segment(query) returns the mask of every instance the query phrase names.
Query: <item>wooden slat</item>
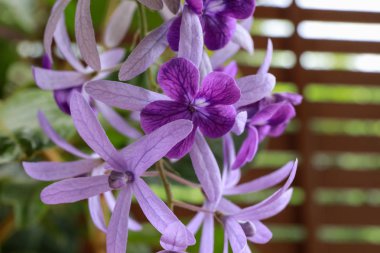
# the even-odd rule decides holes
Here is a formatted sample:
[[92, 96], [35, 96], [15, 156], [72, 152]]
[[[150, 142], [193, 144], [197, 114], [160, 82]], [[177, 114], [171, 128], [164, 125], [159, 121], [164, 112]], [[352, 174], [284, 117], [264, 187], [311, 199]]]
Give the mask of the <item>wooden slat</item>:
[[[291, 19], [299, 22], [305, 20], [322, 21], [345, 22], [349, 22], [372, 23], [380, 23], [380, 18], [378, 13], [364, 12], [342, 11], [337, 11], [306, 9], [301, 9], [294, 6], [286, 9], [270, 7], [258, 7], [254, 14], [255, 18], [264, 18], [268, 19], [272, 18], [281, 19]], [[294, 20], [296, 16], [298, 19]]]
[[319, 171], [317, 175], [318, 175], [317, 181], [319, 182], [318, 187], [340, 188], [367, 188], [365, 189], [374, 188], [380, 188], [380, 171], [347, 171], [335, 169], [333, 170], [328, 169], [328, 170]]
[[320, 244], [316, 245], [316, 252], [325, 253], [359, 253], [357, 252], [364, 253], [379, 253], [380, 249], [379, 245], [364, 243], [357, 244], [349, 243], [345, 244], [341, 244], [323, 243], [325, 244]]
[[303, 73], [303, 77], [306, 82], [311, 83], [315, 83], [338, 84], [359, 84], [376, 85], [380, 85], [380, 73], [353, 72], [349, 71], [338, 71], [316, 70], [308, 70]]
[[271, 241], [267, 244], [261, 245], [254, 245], [252, 248], [252, 252], [261, 253], [292, 253], [299, 252], [300, 245], [296, 243], [292, 243]]
[[380, 225], [380, 219], [375, 218], [380, 214], [380, 208], [364, 206], [359, 207], [343, 206], [318, 206], [317, 209], [319, 214], [318, 217], [318, 223], [326, 225], [340, 225], [351, 226]]
[[273, 150], [297, 150], [296, 135], [292, 134], [285, 134], [281, 136], [274, 138], [268, 138], [268, 142], [267, 146], [265, 146], [266, 149]]
[[[379, 43], [375, 42], [369, 42], [347, 41], [328, 40], [316, 39], [302, 39], [302, 43], [298, 49], [302, 52], [303, 51], [331, 52], [346, 53], [380, 53]], [[288, 50], [291, 48], [292, 38], [271, 38], [273, 44], [274, 50]], [[254, 41], [256, 49], [266, 49], [268, 37], [258, 36], [253, 36]]]
[[310, 112], [313, 117], [330, 118], [358, 119], [380, 119], [380, 105], [369, 105], [347, 104], [325, 103], [309, 103], [308, 106]]
[[353, 137], [345, 135], [317, 135], [310, 138], [314, 139], [315, 150], [322, 151], [337, 151], [360, 152], [372, 152], [380, 150], [380, 138], [372, 137]]

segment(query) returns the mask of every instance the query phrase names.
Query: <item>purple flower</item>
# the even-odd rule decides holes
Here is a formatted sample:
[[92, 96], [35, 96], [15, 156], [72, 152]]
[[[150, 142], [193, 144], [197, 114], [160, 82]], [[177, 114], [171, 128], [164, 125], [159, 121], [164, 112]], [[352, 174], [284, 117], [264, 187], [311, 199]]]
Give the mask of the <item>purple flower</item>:
[[[236, 29], [236, 19], [245, 19], [253, 15], [255, 7], [255, 0], [186, 0], [187, 5], [191, 8], [192, 11], [199, 15], [200, 21], [201, 21], [204, 33], [204, 42], [208, 49], [213, 50], [217, 50], [223, 48], [231, 39]], [[169, 31], [168, 36], [169, 45], [174, 51], [178, 51], [179, 47], [179, 36], [182, 18], [179, 15], [173, 22]]]
[[[71, 110], [74, 123], [80, 135], [85, 141], [106, 163], [106, 167], [109, 173], [101, 175], [66, 179], [46, 187], [41, 194], [42, 201], [47, 204], [70, 203], [89, 198], [114, 190], [120, 190], [107, 231], [107, 253], [125, 253], [129, 222], [128, 217], [132, 198], [132, 194], [134, 194], [143, 212], [154, 227], [162, 234], [161, 245], [165, 250], [178, 251], [184, 251], [188, 246], [195, 243], [194, 237], [170, 210], [150, 189], [141, 177], [146, 170], [165, 155], [169, 150], [192, 131], [192, 122], [185, 120], [181, 120], [170, 123], [133, 143], [121, 151], [117, 151], [111, 143], [92, 110], [84, 98], [78, 93], [74, 93], [71, 100]], [[24, 163], [24, 167], [29, 173], [43, 171], [49, 171], [40, 164]], [[58, 173], [59, 169], [53, 167], [52, 170]], [[68, 175], [74, 174], [73, 167]], [[65, 165], [69, 170], [71, 165]]]
[[191, 134], [168, 153], [168, 157], [173, 158], [179, 158], [185, 155], [191, 148], [193, 144], [195, 134], [197, 127], [206, 137], [216, 138], [220, 137], [227, 133], [233, 126], [235, 122], [236, 111], [232, 105], [240, 99], [240, 91], [232, 77], [220, 72], [212, 72], [203, 79], [202, 85], [199, 89], [199, 71], [191, 62], [183, 58], [177, 58], [168, 62], [161, 67], [158, 74], [158, 81], [166, 96], [133, 86], [116, 82], [102, 81], [91, 82], [85, 88], [88, 93], [95, 98], [107, 104], [116, 106], [120, 108], [132, 110], [141, 110], [141, 125], [145, 132], [149, 133], [162, 126], [175, 120], [182, 119], [187, 119], [192, 121], [194, 125], [194, 129]]
[[[224, 163], [223, 175], [221, 176], [214, 156], [203, 138], [198, 138], [196, 143], [190, 153], [194, 168], [201, 183], [203, 191], [206, 195], [206, 199], [202, 208], [204, 211], [198, 212], [188, 225], [188, 228], [195, 234], [203, 223], [203, 228], [200, 245], [200, 253], [207, 253], [214, 252], [214, 216], [218, 216], [218, 220], [222, 221], [225, 231], [225, 250], [227, 250], [229, 241], [234, 252], [250, 252], [247, 244], [247, 240], [256, 243], [266, 243], [271, 239], [272, 235], [271, 231], [260, 221], [277, 214], [285, 208], [291, 197], [293, 190], [289, 188], [295, 177], [297, 166], [297, 161], [287, 163], [286, 165], [274, 172], [262, 177], [243, 184], [238, 184], [241, 177], [240, 170], [231, 170], [231, 167], [234, 162], [235, 158], [234, 144], [230, 135], [226, 135], [223, 139]], [[232, 203], [225, 198], [227, 196], [257, 192], [274, 186], [285, 180], [285, 184], [270, 197], [255, 205], [248, 207], [242, 209]]]

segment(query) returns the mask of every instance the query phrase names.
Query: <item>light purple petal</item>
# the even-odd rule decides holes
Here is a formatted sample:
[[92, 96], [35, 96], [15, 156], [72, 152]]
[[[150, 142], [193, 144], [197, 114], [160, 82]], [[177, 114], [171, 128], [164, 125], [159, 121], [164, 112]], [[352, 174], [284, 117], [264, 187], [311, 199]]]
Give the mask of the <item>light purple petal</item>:
[[210, 59], [206, 51], [204, 51], [202, 55], [202, 59], [199, 67], [200, 73], [200, 80], [202, 81], [206, 75], [207, 76], [210, 72], [211, 73], [213, 69], [211, 64]]
[[113, 48], [119, 45], [124, 38], [127, 33], [129, 28], [135, 11], [137, 6], [135, 1], [121, 1], [113, 13], [106, 28], [103, 40], [105, 44], [108, 48]]
[[235, 43], [231, 41], [226, 45], [226, 46], [221, 49], [215, 51], [211, 58], [210, 58], [213, 69], [216, 69], [222, 66], [227, 60], [233, 56], [239, 51], [240, 47]]
[[63, 15], [57, 26], [54, 36], [55, 41], [60, 51], [64, 57], [75, 70], [82, 73], [86, 73], [86, 70], [74, 53], [71, 46], [71, 41], [66, 28], [65, 19]]
[[27, 174], [31, 177], [38, 180], [45, 181], [51, 181], [74, 177], [90, 172], [102, 163], [99, 159], [91, 159], [93, 160], [88, 159], [89, 160], [80, 160], [72, 162], [23, 162], [23, 166]]
[[276, 185], [288, 177], [292, 170], [294, 165], [294, 162], [288, 162], [288, 163], [279, 169], [267, 175], [251, 181], [234, 187], [229, 189], [224, 190], [224, 195], [233, 195], [250, 193], [260, 191], [266, 189], [267, 189]]
[[288, 103], [284, 102], [280, 102], [280, 103], [271, 104], [265, 107], [253, 116], [250, 120], [250, 124], [252, 125], [256, 125], [260, 126], [268, 124], [271, 125], [277, 125], [286, 122], [291, 118], [295, 116], [295, 111], [293, 106]]
[[238, 253], [243, 252], [248, 248], [247, 239], [243, 230], [239, 223], [234, 219], [232, 218], [227, 218], [224, 223], [224, 227], [226, 232], [233, 252], [235, 253], [240, 252]]
[[232, 41], [234, 42], [242, 48], [246, 50], [249, 54], [253, 54], [254, 49], [254, 45], [253, 40], [249, 32], [244, 27], [237, 23], [235, 32], [232, 37]]
[[179, 0], [164, 0], [165, 5], [168, 7], [168, 8], [173, 14], [177, 14], [179, 10], [181, 3], [181, 1]]
[[202, 253], [209, 253], [214, 252], [214, 218], [212, 214], [206, 214], [205, 217], [203, 225], [202, 235], [201, 237], [200, 248], [199, 252]]
[[93, 111], [89, 105], [80, 93], [74, 93], [71, 99], [70, 105], [72, 117], [76, 128], [79, 134], [88, 145], [115, 170], [124, 171], [125, 167], [125, 163], [120, 153], [119, 154], [109, 140], [104, 130], [100, 124]]
[[[164, 249], [169, 250], [185, 250], [188, 245], [192, 245], [195, 243], [195, 239], [191, 232], [184, 226], [167, 206], [153, 193], [145, 182], [138, 177], [133, 185], [133, 190], [135, 194], [137, 200], [142, 210], [149, 221], [159, 232], [163, 235], [161, 239], [161, 245]], [[173, 236], [173, 232], [181, 236], [172, 238]]]
[[110, 191], [111, 189], [108, 182], [108, 175], [101, 176], [95, 176], [79, 178], [66, 179], [56, 183], [52, 184], [42, 190], [41, 195], [41, 200], [46, 204], [54, 204], [71, 203], [86, 199], [107, 191]]
[[232, 129], [232, 132], [237, 135], [241, 135], [243, 133], [247, 122], [247, 118], [248, 116], [246, 111], [242, 111], [238, 113], [236, 117], [235, 123]]
[[268, 38], [267, 49], [266, 55], [263, 62], [258, 71], [258, 74], [267, 74], [269, 70], [272, 58], [273, 50], [273, 45], [271, 40], [269, 39]]
[[224, 67], [223, 66], [222, 72], [225, 73], [233, 78], [235, 78], [237, 76], [238, 72], [238, 66], [236, 62], [237, 61], [231, 61], [229, 64]]
[[204, 220], [205, 215], [206, 214], [202, 212], [198, 212], [191, 220], [188, 224], [187, 227], [191, 233], [196, 234]]
[[191, 120], [192, 118], [191, 112], [185, 104], [173, 101], [155, 101], [146, 106], [142, 111], [140, 115], [141, 127], [146, 133], [150, 133], [156, 129], [170, 122], [180, 119], [186, 119]]
[[109, 124], [119, 132], [124, 135], [131, 138], [135, 139], [141, 137], [142, 135], [138, 130], [133, 127], [124, 119], [116, 112], [111, 108], [104, 104], [100, 102], [97, 102], [96, 106], [98, 110], [102, 113], [103, 117], [107, 120]]
[[191, 102], [198, 90], [199, 72], [196, 66], [188, 60], [181, 58], [175, 58], [162, 65], [158, 73], [157, 79], [160, 86], [163, 90], [165, 94], [171, 98], [180, 102]]
[[182, 16], [182, 19], [180, 29], [180, 37], [179, 44], [178, 57], [182, 57], [189, 60], [198, 68], [202, 59], [203, 49], [203, 32], [200, 20], [197, 14], [192, 11], [185, 5]]
[[48, 121], [45, 116], [41, 111], [39, 111], [37, 116], [41, 127], [44, 132], [49, 138], [52, 141], [58, 146], [61, 148], [74, 155], [81, 158], [87, 159], [91, 158], [91, 156], [84, 153], [76, 148], [70, 144], [60, 136], [57, 134]]
[[84, 86], [85, 91], [95, 99], [100, 101], [110, 106], [113, 106], [122, 109], [134, 111], [140, 111], [144, 109], [144, 107], [154, 101], [161, 100], [168, 100], [169, 98], [161, 94], [136, 86], [130, 84], [113, 81], [101, 80], [96, 81], [92, 81]]
[[121, 190], [117, 200], [116, 205], [111, 217], [109, 225], [107, 231], [107, 253], [122, 253], [126, 252], [127, 248], [128, 231], [129, 215], [131, 205], [132, 197], [132, 191], [131, 187], [127, 186], [127, 187]]
[[100, 196], [101, 195], [95, 195], [97, 196], [90, 197], [88, 200], [88, 204], [90, 215], [92, 219], [93, 222], [97, 228], [105, 233], [106, 233], [107, 230], [105, 222], [104, 215], [101, 203]]
[[239, 100], [240, 96], [240, 91], [234, 79], [230, 76], [224, 73], [220, 72], [212, 72], [204, 78], [201, 89], [197, 95], [197, 99], [204, 99], [207, 104], [214, 105], [230, 105], [235, 103]]
[[231, 17], [238, 19], [244, 19], [248, 18], [253, 15], [253, 13], [255, 9], [255, 0], [223, 0], [225, 7], [224, 11], [222, 13]]
[[57, 28], [59, 22], [64, 13], [64, 11], [67, 6], [70, 2], [70, 0], [57, 0], [54, 6], [53, 7], [45, 28], [44, 35], [43, 43], [45, 51], [46, 54], [50, 62], [53, 62], [51, 47], [53, 40], [54, 34]]
[[254, 243], [261, 244], [265, 244], [269, 242], [272, 238], [272, 233], [267, 226], [265, 226], [262, 222], [258, 221], [252, 221], [254, 225], [256, 228], [256, 232], [254, 236], [250, 237], [248, 237], [248, 240]]
[[75, 18], [75, 33], [78, 46], [82, 57], [85, 62], [93, 69], [97, 71], [101, 70], [101, 65], [96, 42], [94, 30], [92, 22], [90, 7], [91, 0], [78, 0], [76, 13]]
[[252, 161], [258, 149], [259, 139], [257, 130], [255, 127], [251, 127], [247, 130], [248, 134], [241, 147], [237, 155], [237, 157], [232, 167], [232, 169], [236, 169], [240, 168], [246, 164], [248, 162]]
[[204, 17], [204, 24], [205, 22], [204, 30], [205, 34], [204, 35], [204, 42], [208, 49], [213, 50], [217, 50], [222, 48], [227, 45], [227, 44], [231, 39], [235, 31], [236, 24], [236, 20], [227, 16], [223, 16], [218, 14], [214, 15], [208, 15]]
[[166, 156], [167, 158], [174, 159], [178, 160], [185, 156], [191, 149], [193, 145], [196, 131], [198, 130], [196, 129], [198, 128], [194, 127], [193, 131], [183, 140], [176, 145], [170, 150]]
[[213, 138], [218, 138], [224, 135], [231, 130], [235, 122], [236, 114], [236, 109], [232, 106], [221, 105], [219, 106], [211, 106], [203, 108], [195, 115], [197, 116], [196, 120], [202, 133], [208, 137]]
[[222, 177], [223, 185], [224, 192], [226, 189], [236, 185], [240, 180], [241, 176], [241, 174], [240, 170], [231, 170], [233, 163], [234, 162], [236, 158], [235, 149], [233, 141], [231, 134], [226, 134], [223, 138], [223, 173]]
[[141, 3], [149, 8], [153, 10], [161, 10], [163, 8], [163, 4], [162, 0], [137, 0]]
[[202, 135], [198, 131], [195, 137], [195, 141], [192, 149], [190, 152], [190, 157], [192, 161], [193, 166], [198, 179], [202, 186], [202, 188], [210, 202], [215, 203], [220, 199], [222, 190], [221, 187], [221, 177], [219, 167], [215, 158], [215, 157], [206, 141]]
[[185, 0], [186, 2], [195, 13], [200, 14], [202, 13], [203, 7], [203, 0]]
[[251, 104], [256, 102], [270, 95], [274, 87], [276, 82], [276, 78], [270, 74], [264, 75], [253, 75], [244, 77], [237, 80], [237, 83], [241, 91], [241, 97], [239, 101], [235, 105], [239, 107]]
[[192, 122], [188, 120], [178, 120], [167, 124], [161, 127], [149, 134], [144, 136], [126, 148], [122, 150], [122, 155], [129, 165], [128, 167], [135, 171], [135, 175], [140, 175], [152, 166], [156, 162], [163, 157], [179, 142], [189, 135], [193, 128]]
[[41, 89], [48, 90], [53, 90], [70, 88], [82, 85], [89, 80], [89, 76], [85, 74], [79, 72], [71, 71], [60, 71], [45, 69], [37, 67], [32, 67], [33, 74], [35, 82]]
[[151, 32], [141, 41], [128, 57], [122, 66], [119, 73], [119, 79], [124, 81], [132, 79], [146, 70], [154, 63], [165, 50], [167, 48], [168, 44], [166, 37], [167, 32], [171, 23], [172, 22], [167, 22], [162, 25]]

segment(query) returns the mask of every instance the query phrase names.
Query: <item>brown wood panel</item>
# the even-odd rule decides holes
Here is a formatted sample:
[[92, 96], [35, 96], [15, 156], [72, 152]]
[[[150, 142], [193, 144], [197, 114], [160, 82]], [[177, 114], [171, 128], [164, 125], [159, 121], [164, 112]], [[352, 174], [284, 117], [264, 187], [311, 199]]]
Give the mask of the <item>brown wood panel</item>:
[[306, 82], [311, 83], [316, 83], [337, 84], [353, 84], [380, 85], [380, 73], [353, 72], [347, 71], [338, 71], [316, 70], [308, 70], [303, 72], [304, 78]]
[[319, 187], [340, 188], [351, 188], [349, 187], [366, 189], [373, 188], [380, 188], [380, 171], [348, 171], [336, 169], [331, 169], [333, 170], [328, 169], [328, 170], [319, 171], [317, 175], [319, 175], [317, 179], [319, 183]]
[[375, 253], [379, 253], [380, 251], [380, 245], [371, 244], [367, 243], [354, 244], [354, 243], [339, 244], [325, 243], [316, 245], [316, 252], [325, 253]]
[[315, 150], [322, 151], [340, 151], [361, 152], [376, 152], [380, 151], [380, 138], [372, 137], [353, 137], [345, 135], [316, 135], [313, 137], [315, 145]]
[[261, 245], [253, 245], [253, 247], [251, 247], [253, 252], [258, 253], [292, 253], [299, 252], [300, 245], [297, 243], [272, 241], [267, 244]]
[[319, 214], [318, 219], [318, 223], [326, 225], [340, 225], [351, 226], [380, 225], [380, 219], [377, 218], [380, 212], [380, 207], [359, 206], [361, 207], [341, 206], [318, 206], [317, 209]]
[[296, 135], [294, 134], [285, 134], [281, 136], [274, 138], [269, 137], [268, 140], [267, 144], [265, 147], [266, 149], [273, 150], [296, 150], [297, 148]]
[[310, 112], [313, 117], [330, 118], [336, 118], [341, 119], [339, 118], [350, 119], [380, 119], [380, 105], [374, 105], [366, 104], [368, 105], [350, 104], [324, 103], [309, 103]]
[[293, 5], [289, 8], [283, 9], [284, 8], [266, 7], [262, 6], [257, 8], [254, 15], [256, 19], [257, 18], [272, 19], [270, 18], [282, 19], [286, 19], [299, 22], [304, 20], [321, 21], [348, 22], [373, 23], [380, 23], [380, 18], [378, 13], [364, 12], [342, 11], [317, 10], [309, 9], [301, 9]]

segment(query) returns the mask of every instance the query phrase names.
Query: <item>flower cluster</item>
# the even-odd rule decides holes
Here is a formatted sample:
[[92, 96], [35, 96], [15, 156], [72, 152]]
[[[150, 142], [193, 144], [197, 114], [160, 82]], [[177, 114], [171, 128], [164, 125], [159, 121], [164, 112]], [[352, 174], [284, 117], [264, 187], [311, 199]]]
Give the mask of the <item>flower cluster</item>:
[[[261, 221], [277, 214], [285, 208], [292, 196], [292, 185], [297, 167], [297, 160], [291, 161], [279, 169], [263, 177], [244, 183], [240, 183], [242, 166], [253, 160], [260, 144], [267, 136], [276, 137], [283, 133], [290, 120], [295, 116], [294, 106], [300, 104], [302, 97], [296, 94], [282, 93], [272, 93], [276, 81], [274, 76], [268, 72], [272, 56], [272, 45], [270, 41], [264, 61], [256, 74], [238, 78], [238, 68], [235, 62], [226, 63], [241, 47], [253, 54], [253, 42], [249, 32], [255, 7], [255, 0], [186, 0], [182, 7], [179, 0], [155, 0], [121, 1], [111, 17], [103, 39], [103, 52], [99, 53], [91, 18], [90, 0], [78, 0], [75, 19], [75, 36], [80, 55], [75, 54], [65, 25], [64, 11], [71, 0], [57, 0], [53, 8], [45, 30], [44, 43], [46, 55], [43, 66], [33, 68], [34, 78], [39, 88], [52, 91], [58, 107], [71, 117], [78, 133], [93, 153], [85, 153], [70, 144], [57, 134], [42, 112], [37, 115], [43, 131], [58, 146], [79, 159], [68, 162], [24, 162], [23, 166], [28, 175], [38, 180], [57, 181], [42, 190], [41, 199], [46, 204], [70, 203], [87, 199], [91, 217], [95, 225], [107, 235], [107, 253], [126, 253], [128, 230], [140, 231], [141, 225], [130, 217], [131, 202], [134, 195], [147, 220], [162, 234], [160, 242], [164, 252], [185, 252], [188, 246], [196, 244], [194, 235], [203, 226], [199, 252], [206, 253], [214, 252], [214, 222], [219, 222], [224, 229], [225, 253], [231, 247], [234, 253], [250, 252], [248, 241], [261, 244], [269, 241], [273, 234]], [[142, 38], [123, 63], [125, 49], [117, 47], [122, 41], [128, 30], [134, 11], [138, 8], [143, 21], [144, 6], [154, 10], [161, 10], [165, 5], [167, 9], [161, 12], [166, 22]], [[188, 187], [200, 188], [204, 196], [202, 207], [168, 199], [169, 208], [151, 189], [143, 178], [160, 176], [169, 191], [168, 177]], [[284, 181], [283, 185], [268, 198], [249, 207], [241, 208], [229, 200], [228, 196], [252, 193], [274, 187]], [[174, 163], [186, 155], [190, 157], [199, 184], [187, 180], [167, 170], [164, 164], [170, 162]], [[114, 148], [98, 119], [100, 114], [119, 132], [135, 142], [121, 149]], [[106, 80], [110, 73], [119, 71], [119, 80], [124, 81], [130, 80], [141, 74], [153, 76], [147, 89], [123, 82]], [[72, 70], [53, 70], [52, 44], [53, 40], [64, 59], [71, 65]], [[223, 147], [223, 168], [219, 168], [218, 162], [205, 137], [222, 139]], [[173, 204], [196, 212], [194, 217], [186, 226], [171, 210]], [[140, 124], [142, 131], [132, 127], [113, 107], [131, 111]], [[169, 47], [177, 55], [160, 66], [156, 77], [152, 67]], [[235, 152], [234, 137], [246, 136], [239, 150]], [[106, 203], [111, 215], [109, 222], [105, 219], [102, 201]], [[145, 35], [142, 21], [139, 34]], [[156, 163], [158, 172], [150, 169]]]

